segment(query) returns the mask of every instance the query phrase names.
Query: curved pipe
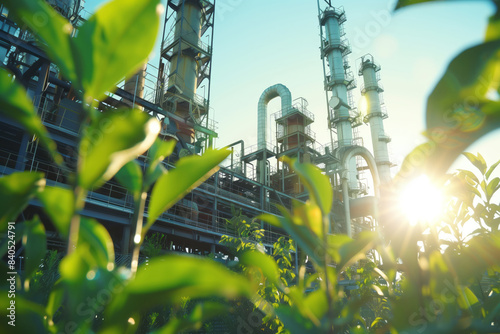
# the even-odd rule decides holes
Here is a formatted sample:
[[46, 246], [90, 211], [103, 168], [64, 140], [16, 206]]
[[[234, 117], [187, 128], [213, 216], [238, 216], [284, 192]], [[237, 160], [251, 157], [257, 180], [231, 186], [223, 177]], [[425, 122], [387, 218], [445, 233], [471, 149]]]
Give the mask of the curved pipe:
[[341, 173], [344, 204], [346, 227], [346, 234], [350, 237], [352, 237], [351, 226], [351, 216], [348, 189], [349, 176], [347, 172], [349, 168], [349, 161], [355, 156], [360, 156], [364, 158], [372, 175], [374, 186], [375, 197], [373, 213], [376, 222], [378, 219], [377, 201], [380, 197], [379, 191], [380, 179], [377, 167], [376, 162], [370, 151], [364, 147], [360, 146], [351, 146], [344, 149], [341, 153], [341, 165], [344, 169]]
[[292, 104], [292, 99], [291, 94], [288, 88], [282, 84], [277, 84], [267, 88], [262, 94], [259, 100], [258, 105], [258, 149], [261, 150], [266, 148], [267, 122], [267, 105], [273, 98], [277, 97], [281, 97], [281, 108], [283, 115], [286, 115], [291, 108]]

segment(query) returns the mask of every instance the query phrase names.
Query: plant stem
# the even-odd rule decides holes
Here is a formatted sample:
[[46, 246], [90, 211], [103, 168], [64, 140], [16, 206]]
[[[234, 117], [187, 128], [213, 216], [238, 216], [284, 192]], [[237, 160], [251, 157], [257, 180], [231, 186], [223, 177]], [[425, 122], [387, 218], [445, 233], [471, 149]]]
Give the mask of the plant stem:
[[[68, 248], [67, 252], [69, 256], [76, 248], [78, 241], [79, 232], [80, 226], [80, 217], [79, 212], [84, 208], [86, 195], [87, 195], [87, 190], [79, 186], [78, 182], [82, 157], [82, 153], [80, 144], [85, 130], [82, 130], [78, 138], [78, 143], [79, 151], [76, 172], [72, 181], [72, 185], [74, 196], [75, 201], [74, 206], [75, 211], [71, 220], [69, 232]], [[90, 110], [82, 104], [81, 120], [82, 124], [87, 125], [89, 118]]]
[[136, 222], [136, 226], [134, 236], [134, 247], [132, 259], [131, 264], [131, 274], [133, 278], [137, 272], [140, 249], [143, 241], [142, 232], [143, 221], [145, 205], [146, 200], [147, 196], [147, 192], [141, 192], [140, 198], [138, 202], [136, 202], [136, 206], [134, 216]]
[[324, 227], [323, 236], [324, 256], [324, 260], [325, 282], [327, 295], [328, 309], [328, 333], [334, 333], [333, 322], [334, 317], [333, 300], [333, 289], [329, 278], [328, 271], [329, 256], [328, 255], [328, 237], [330, 221], [327, 214], [323, 216], [323, 229]]
[[69, 238], [67, 254], [71, 254], [75, 250], [78, 242], [78, 238], [80, 225], [80, 217], [79, 213], [83, 208], [85, 204], [86, 190], [80, 187], [75, 185], [74, 189], [75, 207], [75, 211], [71, 220], [69, 232]]

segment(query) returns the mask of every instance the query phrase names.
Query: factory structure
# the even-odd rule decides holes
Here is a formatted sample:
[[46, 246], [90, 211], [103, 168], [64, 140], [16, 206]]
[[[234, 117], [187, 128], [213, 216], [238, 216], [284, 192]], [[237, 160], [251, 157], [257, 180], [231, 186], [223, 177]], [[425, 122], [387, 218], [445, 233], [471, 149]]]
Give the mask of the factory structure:
[[[388, 117], [383, 103], [380, 68], [372, 54], [364, 55], [352, 66], [349, 60], [351, 49], [344, 31], [346, 16], [343, 8], [334, 7], [330, 0], [318, 0], [318, 20], [320, 28], [320, 56], [323, 62], [323, 78], [325, 97], [325, 109], [320, 119], [331, 140], [327, 143], [316, 143], [316, 135], [310, 128], [316, 117], [308, 108], [308, 103], [303, 97], [293, 98], [289, 89], [281, 83], [262, 88], [260, 99], [254, 102], [258, 120], [257, 143], [246, 143], [242, 139], [228, 146], [233, 152], [219, 171], [158, 218], [151, 231], [166, 234], [172, 250], [201, 254], [225, 252], [219, 241], [222, 235], [235, 233], [226, 222], [233, 217], [235, 210], [250, 218], [266, 213], [279, 214], [276, 204], [290, 208], [293, 200], [305, 201], [309, 197], [299, 178], [279, 158], [285, 156], [316, 165], [329, 177], [334, 194], [330, 231], [354, 236], [358, 231], [372, 229], [376, 223], [376, 205], [379, 185], [391, 180], [391, 163], [388, 151], [389, 136], [384, 132], [384, 120]], [[174, 153], [163, 162], [168, 169], [173, 168], [178, 159], [188, 155], [199, 154], [214, 146], [214, 139], [224, 135], [216, 132], [210, 100], [211, 78], [218, 73], [212, 71], [212, 57], [218, 53], [213, 47], [216, 0], [167, 0], [159, 63], [145, 65], [130, 79], [122, 81], [99, 105], [101, 112], [122, 106], [139, 108], [162, 122], [161, 139], [178, 141]], [[68, 183], [66, 175], [76, 168], [77, 139], [81, 130], [80, 115], [82, 108], [71, 86], [36, 44], [32, 35], [10, 19], [7, 8], [0, 4], [0, 61], [27, 89], [44, 124], [55, 141], [69, 171], [65, 171], [53, 163], [44, 148], [17, 124], [0, 116], [0, 174], [5, 175], [18, 171], [37, 171], [45, 173], [48, 185], [63, 185]], [[114, 241], [117, 254], [128, 254], [134, 205], [132, 195], [113, 178], [101, 187], [90, 191], [82, 214], [96, 219], [106, 227]], [[47, 0], [77, 28], [84, 20], [81, 1]], [[53, 247], [63, 247], [63, 242], [35, 199], [22, 214], [20, 221], [39, 214], [46, 225], [49, 243]], [[263, 223], [265, 247], [270, 247], [285, 232]], [[352, 93], [358, 88], [367, 103], [366, 113], [358, 112]], [[358, 128], [364, 124], [369, 125], [373, 147], [365, 147]], [[281, 110], [268, 117], [268, 103], [275, 98], [280, 98]], [[372, 180], [373, 193], [368, 192], [365, 178]], [[141, 164], [147, 164], [147, 155], [137, 157]], [[275, 138], [268, 138], [270, 126], [274, 128]]]

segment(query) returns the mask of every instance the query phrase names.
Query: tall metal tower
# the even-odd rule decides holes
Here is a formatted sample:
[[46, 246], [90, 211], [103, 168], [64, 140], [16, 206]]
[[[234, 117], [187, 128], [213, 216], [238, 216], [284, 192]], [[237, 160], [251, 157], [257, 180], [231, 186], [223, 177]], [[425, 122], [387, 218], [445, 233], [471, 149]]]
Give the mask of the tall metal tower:
[[217, 136], [212, 122], [209, 118], [213, 35], [215, 7], [215, 0], [168, 0], [166, 10], [161, 52], [159, 83], [160, 91], [157, 101], [165, 110], [172, 112], [190, 122], [187, 123], [176, 122], [177, 131], [176, 135], [180, 140], [192, 153], [197, 153], [203, 146], [207, 147], [212, 145], [213, 138]]
[[[318, 1], [318, 12], [320, 25], [321, 45], [321, 57], [323, 61], [324, 79], [324, 87], [326, 94], [328, 118], [328, 124], [331, 135], [332, 149], [339, 149], [353, 145], [353, 127], [359, 125], [357, 112], [353, 105], [354, 105], [351, 91], [357, 86], [349, 64], [347, 57], [351, 52], [350, 45], [345, 37], [345, 33], [343, 25], [346, 20], [345, 12], [343, 8], [334, 8], [330, 0]], [[349, 161], [348, 175], [350, 191], [359, 189], [357, 179], [356, 160]], [[335, 134], [336, 141], [333, 140]]]
[[383, 120], [388, 118], [381, 94], [383, 89], [379, 82], [380, 78], [379, 76], [380, 66], [376, 64], [372, 55], [368, 54], [361, 58], [359, 66], [359, 75], [363, 77], [364, 82], [361, 88], [362, 95], [366, 98], [367, 106], [367, 113], [364, 118], [364, 122], [370, 125], [373, 148], [374, 155], [381, 182], [389, 182], [391, 179], [390, 169], [391, 165], [388, 152], [388, 143], [392, 139], [385, 134]]

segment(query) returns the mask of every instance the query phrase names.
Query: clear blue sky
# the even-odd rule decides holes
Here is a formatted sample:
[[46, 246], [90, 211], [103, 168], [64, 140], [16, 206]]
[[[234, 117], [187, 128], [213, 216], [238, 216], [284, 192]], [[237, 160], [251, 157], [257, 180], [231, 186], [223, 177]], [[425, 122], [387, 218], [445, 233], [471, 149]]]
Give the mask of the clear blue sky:
[[[211, 105], [216, 113], [212, 116], [219, 124], [217, 146], [222, 146], [243, 138], [247, 146], [255, 144], [257, 135], [257, 102], [264, 89], [273, 84], [282, 83], [290, 89], [293, 98], [302, 97], [308, 99], [310, 111], [316, 115], [316, 121], [312, 126], [317, 135], [318, 142], [323, 145], [329, 141], [326, 119], [326, 103], [323, 88], [323, 76], [319, 50], [319, 27], [315, 0], [217, 0], [212, 77]], [[364, 54], [371, 53], [382, 67], [381, 76], [385, 90], [384, 97], [389, 116], [385, 123], [386, 131], [393, 139], [389, 147], [397, 164], [418, 144], [423, 142], [424, 116], [426, 98], [452, 58], [465, 48], [480, 42], [484, 32], [487, 18], [494, 10], [488, 1], [462, 1], [415, 6], [393, 13], [395, 0], [341, 0], [332, 2], [337, 6], [344, 6], [347, 15], [346, 32], [354, 51], [349, 57], [352, 65]], [[472, 147], [468, 151], [485, 153], [489, 165], [500, 158], [491, 141], [500, 142], [500, 136], [498, 132], [489, 137], [489, 145], [484, 141]], [[274, 99], [269, 106], [270, 113], [280, 110], [279, 99]], [[91, 11], [101, 0], [87, 0], [86, 8]], [[355, 89], [355, 99], [359, 100], [359, 89]], [[362, 126], [363, 132], [368, 134], [368, 126]], [[364, 144], [371, 149], [371, 144], [368, 139]], [[355, 65], [352, 69], [357, 76]]]

